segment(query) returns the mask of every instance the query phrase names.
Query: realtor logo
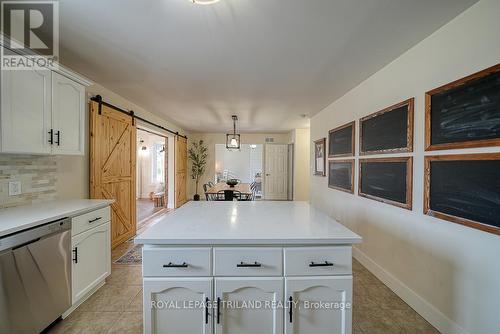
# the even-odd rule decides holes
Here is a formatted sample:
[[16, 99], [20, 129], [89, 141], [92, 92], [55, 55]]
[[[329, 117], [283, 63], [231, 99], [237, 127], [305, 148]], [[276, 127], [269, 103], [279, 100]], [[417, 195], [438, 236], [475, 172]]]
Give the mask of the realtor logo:
[[59, 14], [57, 1], [1, 1], [1, 44], [3, 45], [1, 55], [1, 66], [2, 70], [15, 70], [38, 69], [48, 68], [52, 69], [57, 66], [57, 62], [59, 51]]

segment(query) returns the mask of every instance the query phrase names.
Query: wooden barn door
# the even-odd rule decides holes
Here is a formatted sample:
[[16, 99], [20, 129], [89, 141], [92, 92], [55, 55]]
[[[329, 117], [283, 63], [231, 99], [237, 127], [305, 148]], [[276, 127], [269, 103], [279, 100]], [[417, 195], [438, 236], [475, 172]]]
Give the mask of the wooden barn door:
[[136, 130], [132, 117], [102, 104], [99, 112], [99, 103], [91, 101], [90, 112], [90, 130], [91, 134], [90, 145], [90, 196], [94, 199], [114, 199], [115, 203], [111, 205], [112, 210], [111, 241], [113, 248], [134, 236], [136, 232], [136, 202], [135, 198], [136, 176]]
[[181, 206], [187, 202], [187, 163], [187, 139], [177, 136], [176, 138], [175, 163], [175, 192], [176, 196], [175, 201], [175, 207], [177, 208]]

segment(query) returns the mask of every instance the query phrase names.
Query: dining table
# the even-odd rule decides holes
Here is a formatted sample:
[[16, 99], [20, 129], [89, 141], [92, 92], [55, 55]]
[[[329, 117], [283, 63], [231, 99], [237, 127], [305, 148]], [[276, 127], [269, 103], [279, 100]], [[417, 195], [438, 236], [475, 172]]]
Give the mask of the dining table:
[[208, 194], [216, 194], [220, 191], [228, 190], [237, 191], [241, 192], [242, 195], [252, 195], [251, 184], [249, 183], [239, 183], [236, 185], [232, 187], [227, 184], [227, 183], [223, 182], [219, 182], [212, 187], [208, 188], [206, 192]]

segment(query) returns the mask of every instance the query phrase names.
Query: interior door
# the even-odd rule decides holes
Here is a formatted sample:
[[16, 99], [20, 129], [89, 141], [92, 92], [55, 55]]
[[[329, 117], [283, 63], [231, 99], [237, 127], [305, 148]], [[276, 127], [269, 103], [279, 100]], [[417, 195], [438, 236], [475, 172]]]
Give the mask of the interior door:
[[264, 184], [264, 198], [268, 200], [287, 200], [288, 194], [288, 152], [288, 144], [265, 144], [265, 170], [264, 177], [265, 175]]
[[210, 308], [212, 300], [212, 278], [177, 278], [173, 279], [165, 278], [144, 278], [144, 307], [146, 307], [144, 314], [144, 334], [212, 334], [212, 311]]
[[283, 309], [277, 304], [283, 300], [283, 278], [270, 278], [242, 277], [240, 278], [216, 278], [215, 287], [215, 296], [218, 307], [218, 311], [214, 310], [215, 334], [253, 334], [257, 333], [266, 334], [279, 334], [283, 333]]
[[133, 237], [136, 233], [136, 150], [136, 129], [132, 117], [103, 104], [99, 108], [99, 102], [90, 101], [90, 129], [91, 133], [90, 148], [90, 192], [91, 198], [100, 199], [112, 199], [116, 201], [111, 205], [112, 219], [111, 234], [112, 248]]
[[181, 206], [187, 202], [187, 139], [177, 136], [176, 140], [175, 163], [175, 192], [176, 196], [175, 201], [175, 207], [177, 208]]
[[286, 278], [286, 288], [285, 299], [290, 304], [290, 298], [292, 298], [292, 314], [288, 308], [285, 321], [285, 334], [304, 334], [308, 333], [321, 334], [351, 334], [352, 310], [352, 276], [339, 276], [337, 277], [318, 277], [296, 278]]

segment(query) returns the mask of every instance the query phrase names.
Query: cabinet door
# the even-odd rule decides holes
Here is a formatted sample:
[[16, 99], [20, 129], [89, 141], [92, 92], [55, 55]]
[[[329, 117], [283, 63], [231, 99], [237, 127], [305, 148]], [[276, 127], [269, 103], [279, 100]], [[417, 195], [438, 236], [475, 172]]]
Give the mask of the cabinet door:
[[85, 96], [85, 87], [55, 72], [52, 75], [52, 126], [54, 133], [54, 143], [52, 152], [55, 154], [80, 155], [84, 155], [84, 134], [85, 128], [84, 124]]
[[1, 152], [6, 153], [49, 154], [51, 150], [49, 142], [50, 137], [49, 133], [51, 126], [51, 72], [48, 70], [2, 70], [1, 81], [1, 112], [0, 116], [1, 136]]
[[72, 277], [72, 300], [74, 304], [109, 275], [111, 271], [111, 262], [110, 223], [108, 222], [86, 231], [77, 235], [72, 238], [73, 254]]
[[253, 278], [216, 278], [215, 287], [215, 295], [218, 309], [214, 310], [215, 328], [215, 334], [279, 334], [283, 333], [283, 308], [277, 305], [283, 301], [283, 278]]
[[292, 304], [291, 313], [288, 307], [285, 319], [285, 334], [306, 334], [310, 333], [319, 334], [351, 334], [352, 320], [352, 276], [340, 276], [338, 277], [318, 277], [296, 278], [286, 278], [285, 289], [285, 299], [289, 308]]
[[165, 278], [144, 278], [144, 287], [143, 291], [144, 305], [144, 334], [212, 334], [212, 309], [210, 308], [212, 299], [212, 278], [177, 278], [173, 279]]

